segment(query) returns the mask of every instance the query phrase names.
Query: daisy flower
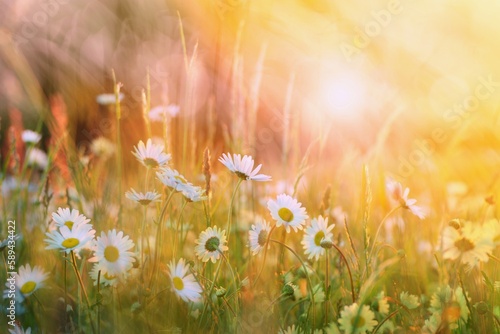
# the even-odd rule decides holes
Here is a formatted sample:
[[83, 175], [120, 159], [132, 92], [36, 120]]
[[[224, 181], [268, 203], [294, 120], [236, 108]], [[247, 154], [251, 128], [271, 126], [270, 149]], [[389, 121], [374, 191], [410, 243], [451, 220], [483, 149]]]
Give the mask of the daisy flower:
[[[104, 271], [101, 264], [99, 263], [95, 263], [92, 269], [89, 273], [94, 282], [94, 286], [97, 285], [98, 277], [99, 279], [99, 283], [104, 285], [107, 286], [116, 286], [118, 283], [118, 277], [114, 275], [109, 274], [105, 272]], [[99, 271], [101, 271], [100, 278], [99, 275]]]
[[398, 204], [402, 207], [409, 210], [416, 216], [420, 219], [425, 219], [425, 211], [421, 207], [414, 205], [417, 201], [414, 199], [408, 199], [410, 188], [405, 188], [404, 192], [402, 186], [399, 182], [391, 180], [389, 180], [386, 185], [386, 189], [390, 200], [394, 203]]
[[30, 130], [24, 130], [22, 133], [21, 138], [22, 136], [22, 141], [25, 143], [33, 144], [37, 144], [41, 139], [41, 135], [38, 133], [34, 131]]
[[189, 183], [182, 191], [183, 196], [185, 197], [187, 201], [192, 202], [197, 202], [205, 200], [208, 198], [205, 194], [205, 190], [198, 186], [194, 186], [190, 184]]
[[305, 221], [308, 217], [306, 209], [302, 207], [300, 202], [290, 196], [285, 194], [277, 195], [277, 201], [269, 200], [267, 205], [272, 217], [277, 221], [276, 226], [284, 225], [286, 229], [287, 233], [289, 233], [291, 227], [296, 231], [298, 229], [302, 230], [305, 223]]
[[93, 258], [89, 259], [90, 262], [100, 262], [102, 273], [106, 273], [109, 275], [118, 275], [126, 273], [130, 269], [131, 269], [135, 260], [134, 253], [130, 251], [134, 246], [133, 242], [128, 236], [124, 236], [122, 231], [118, 232], [114, 229], [107, 233], [101, 232], [101, 236], [96, 239], [96, 250]]
[[237, 176], [243, 180], [264, 181], [270, 181], [272, 177], [262, 174], [257, 174], [260, 170], [262, 166], [261, 164], [254, 169], [253, 170], [254, 162], [253, 157], [245, 155], [242, 159], [241, 154], [233, 154], [232, 157], [229, 153], [225, 154], [223, 153], [219, 160], [223, 164], [232, 172], [234, 172]]
[[29, 149], [27, 153], [26, 162], [27, 160], [27, 165], [31, 167], [36, 167], [39, 169], [43, 170], [47, 168], [48, 164], [48, 159], [47, 154], [42, 150], [34, 147], [30, 149]]
[[164, 185], [169, 187], [177, 191], [182, 191], [186, 189], [193, 185], [187, 181], [184, 176], [180, 174], [177, 170], [166, 167], [162, 167], [160, 171], [156, 172], [157, 177]]
[[[106, 93], [104, 94], [99, 94], [96, 98], [96, 102], [101, 105], [112, 105], [116, 104], [116, 95], [112, 93]], [[119, 101], [122, 101], [124, 97], [124, 95], [123, 93], [119, 93]]]
[[377, 324], [374, 313], [370, 310], [369, 306], [365, 305], [364, 304], [361, 308], [355, 303], [350, 306], [345, 306], [341, 312], [341, 316], [338, 322], [340, 325], [340, 329], [344, 330], [346, 334], [350, 333], [354, 334], [370, 332]]
[[259, 218], [256, 223], [257, 224], [252, 224], [251, 228], [249, 232], [249, 246], [253, 254], [254, 255], [258, 254], [265, 246], [268, 237], [271, 229], [270, 224], [261, 218]]
[[38, 266], [31, 268], [29, 264], [25, 266], [20, 266], [16, 275], [15, 283], [17, 288], [21, 293], [24, 297], [28, 297], [36, 291], [44, 286], [44, 282], [47, 278], [48, 274], [44, 272], [42, 268]]
[[73, 226], [71, 230], [65, 225], [60, 227], [60, 229], [45, 233], [48, 239], [43, 240], [49, 245], [44, 249], [58, 249], [67, 253], [68, 253], [72, 250], [76, 252], [87, 245], [94, 237], [95, 231], [90, 224], [79, 224]]
[[201, 297], [202, 288], [196, 280], [193, 274], [186, 275], [189, 270], [189, 266], [185, 263], [185, 259], [180, 258], [177, 265], [173, 259], [168, 266], [169, 268], [169, 275], [171, 279], [172, 289], [177, 295], [179, 297], [186, 302], [190, 301], [195, 302], [200, 301]]
[[476, 266], [480, 262], [487, 262], [494, 248], [493, 235], [484, 233], [481, 227], [475, 226], [470, 222], [464, 222], [462, 226], [457, 228], [453, 226], [446, 226], [443, 232], [443, 258], [453, 260], [460, 259], [461, 262], [467, 264], [472, 267]]
[[164, 146], [155, 144], [152, 143], [151, 139], [148, 139], [146, 145], [141, 141], [139, 143], [137, 147], [134, 147], [133, 155], [145, 166], [149, 168], [155, 168], [163, 166], [167, 164], [171, 159], [171, 155], [163, 152]]
[[331, 231], [335, 225], [333, 224], [328, 227], [328, 218], [324, 218], [320, 216], [316, 219], [312, 219], [311, 224], [306, 230], [302, 242], [302, 244], [305, 250], [304, 254], [308, 255], [308, 259], [314, 258], [317, 260], [325, 254], [325, 249], [321, 245], [321, 241], [324, 239], [333, 240], [333, 235]]
[[56, 226], [59, 228], [63, 226], [67, 226], [71, 230], [75, 226], [89, 223], [90, 219], [79, 213], [79, 211], [77, 210], [66, 208], [58, 208], [57, 212], [52, 213], [52, 218]]
[[146, 206], [153, 202], [156, 202], [160, 200], [161, 196], [156, 191], [143, 193], [141, 191], [140, 193], [136, 192], [132, 187], [129, 192], [128, 190], [125, 194], [126, 197], [144, 206]]
[[216, 226], [210, 227], [201, 233], [199, 238], [196, 242], [195, 252], [199, 259], [206, 263], [210, 259], [214, 264], [218, 258], [219, 259], [222, 252], [223, 252], [229, 249], [226, 245], [227, 242], [225, 234], [225, 230], [218, 230]]
[[466, 293], [464, 293], [462, 288], [458, 287], [454, 290], [451, 289], [449, 285], [440, 288], [432, 295], [429, 310], [433, 315], [437, 315], [441, 317], [445, 317], [445, 320], [450, 324], [450, 329], [454, 329], [458, 328], [458, 321], [467, 322], [470, 313], [467, 304], [467, 299], [469, 299]]
[[409, 309], [413, 309], [417, 308], [420, 304], [418, 301], [418, 297], [414, 295], [408, 294], [408, 292], [404, 291], [400, 293], [400, 303]]
[[174, 104], [171, 104], [167, 106], [158, 106], [151, 109], [148, 114], [149, 118], [152, 122], [163, 122], [164, 120], [167, 116], [172, 117], [176, 117], [180, 110], [180, 107]]
[[30, 327], [25, 330], [24, 328], [17, 324], [13, 329], [8, 328], [9, 334], [31, 334], [31, 327]]
[[108, 139], [106, 138], [101, 136], [93, 140], [91, 144], [90, 148], [93, 154], [99, 157], [106, 158], [111, 157], [114, 153], [116, 149], [116, 145]]
[[291, 325], [293, 326], [289, 326], [286, 330], [284, 329], [280, 329], [278, 333], [279, 334], [298, 334], [303, 333], [300, 329], [300, 327], [295, 327], [295, 325]]

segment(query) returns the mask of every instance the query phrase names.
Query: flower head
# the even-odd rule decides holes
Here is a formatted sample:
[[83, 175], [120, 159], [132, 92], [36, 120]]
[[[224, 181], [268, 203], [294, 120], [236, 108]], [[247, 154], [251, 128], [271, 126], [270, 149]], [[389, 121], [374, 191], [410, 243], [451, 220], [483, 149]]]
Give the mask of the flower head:
[[146, 145], [141, 141], [139, 143], [137, 147], [134, 147], [133, 155], [145, 166], [149, 168], [154, 168], [161, 167], [167, 164], [171, 159], [171, 155], [163, 152], [164, 147], [161, 145], [153, 144], [151, 140], [152, 139], [148, 139]]
[[131, 188], [129, 192], [128, 190], [125, 194], [126, 197], [144, 206], [146, 206], [153, 202], [156, 202], [160, 200], [161, 195], [155, 192], [157, 191], [149, 192], [144, 193], [146, 194], [136, 192], [135, 190]]
[[92, 153], [99, 157], [106, 158], [107, 158], [113, 155], [116, 149], [116, 148], [115, 144], [108, 139], [104, 137], [101, 136], [93, 140], [90, 147]]
[[400, 293], [400, 300], [401, 304], [411, 310], [417, 308], [420, 304], [418, 301], [418, 297], [414, 295], [408, 294], [408, 292], [404, 291]]
[[267, 205], [272, 217], [277, 221], [276, 226], [284, 225], [286, 229], [287, 233], [289, 233], [291, 227], [296, 231], [298, 229], [302, 230], [305, 223], [305, 221], [308, 217], [306, 209], [302, 207], [300, 202], [293, 198], [285, 194], [277, 195], [277, 201], [269, 200]]
[[471, 268], [479, 264], [479, 262], [487, 262], [494, 248], [494, 243], [491, 234], [486, 234], [480, 226], [475, 226], [470, 222], [464, 222], [462, 227], [446, 226], [443, 232], [443, 258], [452, 260], [459, 259], [463, 263], [468, 264]]
[[261, 164], [254, 169], [253, 170], [254, 162], [253, 157], [245, 155], [242, 159], [241, 154], [233, 154], [232, 157], [229, 153], [225, 154], [223, 153], [219, 160], [223, 164], [232, 172], [233, 172], [240, 178], [244, 180], [263, 181], [270, 181], [272, 177], [262, 174], [257, 174], [260, 170], [262, 166]]
[[421, 207], [414, 205], [417, 201], [414, 199], [408, 199], [410, 189], [408, 188], [403, 189], [401, 183], [391, 180], [389, 180], [386, 185], [387, 192], [390, 200], [394, 203], [398, 204], [402, 207], [409, 210], [416, 216], [421, 219], [425, 219], [425, 211]]
[[57, 212], [52, 213], [52, 218], [56, 226], [60, 228], [63, 226], [67, 226], [71, 230], [76, 226], [89, 223], [90, 219], [79, 213], [79, 211], [74, 209], [66, 208], [58, 208]]
[[365, 305], [360, 307], [355, 303], [350, 306], [345, 306], [341, 312], [341, 316], [338, 321], [340, 325], [340, 329], [344, 330], [346, 334], [347, 333], [355, 334], [360, 333], [364, 333], [372, 331], [377, 324], [374, 313], [370, 310], [369, 306]]
[[9, 334], [31, 334], [31, 327], [27, 328], [26, 330], [22, 327], [20, 325], [16, 325], [13, 329], [8, 328]]
[[176, 191], [182, 191], [186, 189], [190, 186], [192, 186], [192, 184], [188, 182], [184, 176], [180, 174], [177, 170], [168, 167], [164, 167], [156, 172], [157, 177], [164, 185], [169, 187]]
[[196, 280], [193, 274], [186, 275], [189, 270], [189, 266], [185, 263], [185, 259], [180, 258], [177, 265], [173, 259], [168, 266], [169, 268], [169, 275], [171, 279], [172, 289], [177, 295], [179, 297], [186, 302], [190, 301], [195, 302], [199, 301], [201, 297], [202, 288]]
[[46, 153], [42, 150], [35, 147], [33, 147], [28, 150], [26, 160], [28, 166], [32, 167], [36, 167], [41, 170], [43, 170], [47, 168], [48, 164], [48, 158]]
[[59, 230], [55, 230], [46, 233], [47, 239], [43, 240], [49, 245], [45, 249], [58, 249], [67, 253], [68, 253], [72, 250], [76, 252], [87, 245], [94, 237], [96, 231], [93, 229], [91, 224], [76, 224], [70, 229], [65, 225], [60, 227]]
[[180, 110], [180, 107], [176, 105], [172, 104], [171, 104], [167, 106], [158, 106], [151, 109], [148, 114], [149, 118], [152, 122], [163, 122], [166, 117], [176, 117]]
[[254, 255], [258, 254], [265, 246], [268, 237], [271, 229], [270, 224], [261, 218], [257, 220], [256, 224], [253, 224], [249, 232], [249, 246], [253, 254]]
[[[94, 282], [94, 285], [97, 285], [97, 282], [99, 278], [99, 283], [104, 285], [107, 286], [116, 286], [118, 283], [118, 276], [109, 274], [103, 270], [103, 266], [99, 263], [95, 263], [93, 267], [89, 273]], [[101, 272], [99, 277], [99, 271]]]
[[107, 233], [101, 232], [101, 236], [96, 239], [96, 250], [93, 258], [88, 260], [92, 262], [100, 262], [102, 272], [111, 275], [118, 275], [126, 273], [130, 269], [131, 269], [135, 260], [134, 253], [130, 251], [134, 246], [133, 242], [128, 236], [124, 236], [122, 231], [117, 233], [116, 230], [112, 230]]
[[316, 258], [317, 261], [325, 252], [325, 248], [321, 246], [321, 241], [324, 239], [330, 240], [334, 237], [331, 231], [335, 225], [333, 224], [328, 227], [328, 218], [323, 218], [321, 215], [317, 218], [311, 220], [311, 226], [307, 227], [307, 228], [302, 241], [302, 244], [305, 250], [305, 254], [308, 255], [308, 259]]
[[22, 141], [25, 143], [33, 144], [37, 144], [41, 139], [41, 135], [38, 133], [34, 131], [30, 130], [24, 130], [22, 133]]
[[228, 250], [228, 247], [226, 246], [227, 240], [226, 241], [225, 231], [214, 226], [214, 228], [210, 227], [201, 233], [199, 239], [195, 241], [197, 245], [195, 248], [196, 255], [204, 262], [206, 262], [210, 259], [214, 264], [220, 256], [222, 252]]
[[186, 200], [190, 202], [197, 202], [206, 200], [209, 197], [207, 197], [204, 189], [198, 186], [194, 186], [191, 184], [189, 184], [181, 191]]
[[44, 286], [44, 282], [47, 278], [48, 274], [44, 272], [42, 268], [38, 266], [31, 268], [29, 264], [24, 266], [20, 266], [16, 275], [15, 283], [17, 288], [24, 297], [28, 297], [36, 291]]

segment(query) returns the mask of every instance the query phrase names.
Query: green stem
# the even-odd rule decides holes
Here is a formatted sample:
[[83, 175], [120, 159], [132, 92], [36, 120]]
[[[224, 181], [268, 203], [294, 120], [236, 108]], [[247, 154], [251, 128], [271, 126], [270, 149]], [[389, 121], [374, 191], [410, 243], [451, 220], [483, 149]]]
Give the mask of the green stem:
[[276, 227], [276, 225], [274, 225], [271, 229], [267, 238], [265, 246], [264, 253], [263, 263], [261, 269], [258, 274], [254, 281], [253, 286], [254, 288], [256, 285], [256, 284], [260, 277], [263, 271], [265, 264], [267, 256], [269, 245], [270, 238], [272, 233]]
[[150, 280], [149, 288], [151, 289], [153, 285], [158, 265], [159, 259], [161, 256], [161, 252], [160, 248], [162, 240], [162, 229], [163, 221], [166, 211], [166, 210], [175, 191], [171, 191], [164, 205], [160, 214], [157, 226], [157, 230], [155, 246], [155, 253], [153, 267]]
[[[180, 224], [181, 218], [185, 207], [188, 202], [185, 200], [184, 199], [179, 215], [176, 226], [176, 230], [174, 235], [173, 250], [173, 258], [175, 259], [177, 244], [178, 239], [183, 240], [182, 236], [183, 234], [183, 224]], [[179, 235], [179, 226], [180, 228], [180, 238]]]
[[386, 215], [382, 220], [377, 229], [374, 239], [373, 239], [371, 248], [369, 254], [368, 258], [368, 262], [366, 265], [367, 268], [372, 259], [374, 249], [381, 229], [385, 222], [388, 218], [390, 216], [396, 211], [403, 206], [398, 206], [394, 208], [388, 213]]
[[95, 333], [95, 329], [94, 324], [92, 318], [90, 303], [84, 284], [76, 264], [76, 259], [73, 251], [70, 251], [71, 255], [72, 263], [76, 276], [83, 292], [87, 306], [87, 311], [89, 319], [92, 329], [92, 333]]
[[312, 288], [312, 282], [308, 273], [307, 267], [301, 257], [291, 248], [285, 244], [277, 240], [271, 239], [269, 241], [279, 244], [283, 247], [287, 249], [298, 259], [302, 266], [308, 283], [309, 291], [311, 295], [311, 304], [310, 309], [312, 306], [313, 312], [312, 311], [313, 322], [313, 329], [315, 326], [315, 309], [314, 307], [315, 303], [314, 292]]
[[346, 267], [347, 267], [350, 280], [351, 288], [352, 299], [353, 303], [354, 303], [356, 299], [355, 294], [353, 280], [352, 275], [349, 264], [345, 256], [338, 246], [337, 246], [334, 244], [332, 244], [334, 248], [338, 251], [346, 265]]
[[208, 293], [206, 297], [207, 299], [207, 303], [205, 303], [200, 319], [197, 332], [200, 332], [200, 330], [203, 320], [205, 314], [208, 306], [209, 301], [211, 301], [211, 296], [220, 271], [222, 261], [219, 261], [214, 278], [212, 282]]
[[237, 191], [239, 188], [243, 180], [244, 179], [239, 178], [236, 186], [233, 191], [232, 195], [228, 212], [227, 223], [227, 229], [228, 233], [227, 240], [229, 244], [229, 237], [231, 233], [231, 222], [233, 206]]

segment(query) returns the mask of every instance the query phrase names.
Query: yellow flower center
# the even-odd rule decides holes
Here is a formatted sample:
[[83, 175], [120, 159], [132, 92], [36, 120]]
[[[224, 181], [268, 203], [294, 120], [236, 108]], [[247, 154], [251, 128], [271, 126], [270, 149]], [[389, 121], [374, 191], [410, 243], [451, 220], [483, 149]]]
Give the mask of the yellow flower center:
[[114, 262], [118, 260], [120, 254], [118, 249], [114, 246], [107, 246], [104, 251], [104, 256], [106, 260], [110, 262]]
[[458, 248], [460, 252], [464, 253], [468, 251], [473, 250], [475, 246], [472, 242], [464, 237], [462, 239], [455, 241], [454, 245]]
[[63, 224], [66, 226], [71, 230], [74, 224], [75, 223], [71, 221], [67, 221]]
[[146, 167], [155, 168], [159, 166], [158, 160], [151, 158], [147, 157], [149, 158], [144, 158], [143, 161], [144, 165], [148, 166]]
[[351, 324], [353, 327], [354, 328], [361, 328], [365, 325], [365, 321], [363, 317], [361, 316], [356, 317], [356, 316], [351, 319]]
[[67, 238], [69, 239], [65, 239], [61, 244], [63, 247], [68, 249], [73, 248], [79, 245], [80, 244], [80, 240], [76, 238]]
[[20, 292], [25, 295], [30, 293], [34, 291], [37, 285], [34, 281], [28, 281], [20, 288]]
[[173, 280], [173, 284], [176, 290], [183, 290], [184, 288], [184, 284], [182, 279], [178, 277], [174, 277]]
[[248, 176], [244, 173], [239, 171], [236, 171], [235, 173], [240, 179], [244, 180], [248, 180]]
[[323, 231], [319, 231], [318, 234], [317, 232], [314, 238], [314, 242], [316, 246], [320, 246], [321, 242], [321, 241], [325, 236], [324, 232]]
[[294, 216], [291, 210], [285, 207], [279, 209], [278, 214], [281, 219], [286, 222], [290, 222], [293, 220]]
[[138, 203], [145, 206], [151, 203], [151, 200], [149, 199], [140, 199], [139, 198]]
[[112, 280], [116, 277], [114, 275], [110, 275], [107, 273], [105, 273], [104, 276], [105, 279], [108, 280]]

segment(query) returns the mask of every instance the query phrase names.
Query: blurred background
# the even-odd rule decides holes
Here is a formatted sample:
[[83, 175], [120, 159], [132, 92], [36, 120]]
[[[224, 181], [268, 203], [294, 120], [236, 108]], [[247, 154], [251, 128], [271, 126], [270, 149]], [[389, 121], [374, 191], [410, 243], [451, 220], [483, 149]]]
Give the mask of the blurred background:
[[[96, 103], [98, 94], [113, 93], [112, 68], [122, 85], [122, 132], [124, 152], [129, 152], [137, 141], [147, 137], [141, 95], [150, 77], [151, 107], [177, 105], [180, 111], [172, 117], [169, 148], [176, 157], [188, 145], [194, 166], [200, 165], [202, 149], [209, 147], [217, 154], [228, 149], [256, 155], [258, 161], [281, 161], [284, 166], [296, 166], [312, 142], [319, 161], [327, 157], [338, 173], [351, 169], [353, 161], [359, 163], [372, 159], [390, 174], [400, 179], [422, 174], [457, 179], [480, 178], [490, 185], [499, 162], [498, 107], [500, 95], [500, 67], [498, 63], [500, 28], [498, 22], [500, 3], [488, 1], [422, 1], [400, 0], [347, 2], [324, 0], [241, 1], [233, 0], [189, 1], [179, 0], [71, 1], [65, 0], [13, 1], [1, 0], [0, 21], [0, 104], [2, 139], [17, 110], [21, 113], [24, 127], [34, 129], [40, 119], [50, 118], [55, 102], [67, 112], [69, 132], [80, 150], [86, 151], [93, 139], [101, 136], [114, 138], [114, 106]], [[436, 162], [444, 164], [446, 176], [434, 174]], [[153, 133], [162, 137], [162, 126], [153, 124]], [[187, 130], [189, 141], [182, 137], [182, 130]], [[471, 153], [481, 158], [470, 160]]]

